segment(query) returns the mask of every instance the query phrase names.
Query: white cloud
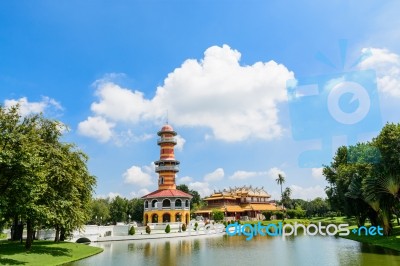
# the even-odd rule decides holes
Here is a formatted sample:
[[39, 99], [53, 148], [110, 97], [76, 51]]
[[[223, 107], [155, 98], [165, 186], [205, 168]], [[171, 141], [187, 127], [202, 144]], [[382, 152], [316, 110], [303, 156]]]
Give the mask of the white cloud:
[[273, 139], [279, 137], [283, 131], [278, 119], [278, 104], [287, 100], [286, 93], [286, 81], [295, 77], [285, 66], [272, 61], [266, 62], [257, 62], [252, 65], [239, 65], [241, 53], [225, 45], [221, 47], [213, 46], [205, 51], [204, 58], [200, 60], [188, 59], [178, 68], [168, 74], [162, 86], [158, 87], [155, 96], [151, 99], [146, 99], [143, 93], [124, 88], [112, 82], [110, 78], [105, 78], [94, 83], [99, 100], [91, 105], [91, 110], [95, 115], [104, 117], [114, 122], [125, 122], [136, 123], [149, 121], [158, 123], [165, 117], [165, 110], [169, 111], [171, 123], [179, 126], [204, 127], [211, 129], [213, 138], [228, 141], [240, 141], [250, 138]]
[[133, 166], [126, 170], [126, 171], [123, 175], [125, 183], [127, 183], [137, 185], [142, 187], [146, 187], [152, 185], [153, 183], [152, 179], [155, 178], [152, 176], [154, 172], [154, 163], [153, 163], [149, 166], [142, 166], [144, 167]]
[[221, 168], [217, 168], [216, 170], [212, 172], [205, 175], [204, 177], [204, 181], [209, 182], [218, 181], [223, 179], [224, 175], [224, 170]]
[[229, 178], [233, 180], [244, 180], [252, 177], [259, 176], [267, 174], [266, 172], [262, 172], [246, 171], [239, 171], [241, 170], [234, 172], [235, 173], [231, 176]]
[[87, 120], [83, 121], [78, 124], [78, 132], [82, 135], [94, 138], [101, 142], [106, 142], [111, 139], [113, 135], [113, 131], [112, 130], [115, 125], [114, 123], [109, 122], [105, 119], [102, 117], [94, 117], [88, 116]]
[[99, 98], [99, 102], [92, 103], [91, 109], [96, 115], [100, 115], [105, 117], [114, 121], [123, 121], [138, 122], [144, 114], [148, 111], [149, 105], [149, 101], [144, 99], [143, 93], [136, 91], [132, 91], [126, 88], [123, 88], [109, 81], [103, 82], [104, 81], [99, 81], [95, 83], [97, 86], [96, 94]]
[[182, 136], [178, 135], [176, 137], [175, 135], [176, 142], [177, 140], [177, 145], [174, 147], [178, 150], [182, 151], [183, 149], [183, 147], [186, 141]]
[[193, 183], [189, 183], [188, 188], [189, 186], [189, 189], [197, 191], [200, 195], [201, 197], [205, 197], [211, 195], [212, 191], [209, 187], [209, 184], [206, 182], [191, 182]]
[[323, 169], [322, 167], [320, 168], [313, 168], [311, 169], [311, 173], [313, 177], [319, 180], [324, 179], [323, 173]]
[[21, 116], [25, 116], [31, 114], [45, 112], [46, 110], [53, 109], [57, 111], [58, 110], [63, 110], [63, 109], [60, 103], [53, 99], [45, 96], [41, 98], [43, 99], [39, 102], [29, 102], [26, 96], [19, 99], [6, 99], [4, 102], [4, 106], [5, 108], [9, 108], [18, 104], [20, 105], [20, 109], [19, 112]]
[[148, 189], [144, 188], [140, 189], [140, 190], [136, 192], [134, 191], [130, 193], [130, 196], [133, 198], [139, 198], [150, 193], [150, 191]]
[[110, 198], [108, 199], [112, 200], [118, 196], [122, 197], [120, 193], [116, 192], [110, 192], [106, 195], [99, 195], [95, 196], [95, 198], [102, 199]]
[[377, 81], [379, 90], [385, 95], [392, 97], [400, 97], [400, 58], [398, 54], [393, 53], [386, 49], [372, 48], [362, 48], [363, 60], [357, 65], [361, 69], [375, 69], [377, 76]]
[[184, 177], [178, 179], [178, 184], [183, 184], [193, 181], [193, 178], [192, 178], [188, 176], [184, 176]]
[[290, 187], [292, 191], [292, 193], [291, 198], [296, 199], [302, 199], [304, 200], [313, 199], [317, 197], [319, 197], [326, 198], [326, 194], [324, 190], [321, 186], [317, 185], [318, 186], [304, 188], [300, 186], [295, 185], [291, 185]]
[[276, 167], [272, 167], [274, 168], [270, 168], [267, 172], [267, 175], [271, 178], [275, 180], [277, 179], [279, 174], [284, 175], [282, 176], [286, 176], [285, 172], [282, 170]]
[[107, 197], [111, 199], [111, 200], [117, 197], [117, 196], [122, 197], [120, 193], [118, 193], [110, 192]]

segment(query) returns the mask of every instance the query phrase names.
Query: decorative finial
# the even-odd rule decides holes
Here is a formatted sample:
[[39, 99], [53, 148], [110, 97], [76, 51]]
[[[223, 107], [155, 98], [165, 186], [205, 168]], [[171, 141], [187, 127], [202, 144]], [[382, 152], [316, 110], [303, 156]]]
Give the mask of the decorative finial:
[[168, 126], [168, 108], [167, 110], [166, 123]]

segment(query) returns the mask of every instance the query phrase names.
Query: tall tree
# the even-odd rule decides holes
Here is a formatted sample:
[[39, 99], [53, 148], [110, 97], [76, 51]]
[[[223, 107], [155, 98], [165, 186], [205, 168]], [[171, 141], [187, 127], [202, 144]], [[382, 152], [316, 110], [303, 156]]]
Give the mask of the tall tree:
[[276, 181], [279, 186], [280, 184], [281, 194], [281, 199], [283, 202], [283, 185], [285, 182], [285, 177], [281, 174], [279, 172], [278, 177], [275, 181]]

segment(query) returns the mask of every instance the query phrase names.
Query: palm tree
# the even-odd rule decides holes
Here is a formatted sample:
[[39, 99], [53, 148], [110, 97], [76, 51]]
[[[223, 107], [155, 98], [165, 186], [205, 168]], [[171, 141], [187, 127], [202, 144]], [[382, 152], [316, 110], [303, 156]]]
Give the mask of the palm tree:
[[288, 205], [290, 202], [290, 197], [292, 193], [292, 192], [291, 188], [288, 187], [287, 186], [283, 192], [283, 196], [282, 203], [284, 205], [286, 205], [286, 207], [290, 207]]
[[[281, 174], [279, 172], [278, 177], [276, 180], [277, 184], [280, 185], [281, 189], [281, 196], [282, 210], [284, 209], [283, 202], [283, 191], [282, 186], [284, 182], [285, 184], [285, 177]], [[284, 220], [284, 217], [283, 218]]]

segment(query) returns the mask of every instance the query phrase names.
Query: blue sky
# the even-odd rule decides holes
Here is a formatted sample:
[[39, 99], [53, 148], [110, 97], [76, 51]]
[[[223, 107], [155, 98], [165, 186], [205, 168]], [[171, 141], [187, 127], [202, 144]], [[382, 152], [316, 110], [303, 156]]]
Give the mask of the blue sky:
[[[399, 122], [400, 84], [399, 17], [396, 13], [400, 6], [396, 1], [333, 1], [329, 4], [311, 1], [177, 1], [4, 1], [0, 3], [0, 103], [7, 106], [20, 102], [24, 114], [42, 112], [67, 124], [71, 130], [64, 137], [66, 141], [74, 142], [90, 156], [89, 169], [98, 179], [96, 194], [104, 197], [118, 194], [131, 198], [155, 190], [157, 181], [151, 163], [159, 158], [156, 133], [166, 120], [167, 109], [170, 123], [179, 134], [180, 148], [175, 152], [182, 165], [177, 180], [206, 195], [215, 189], [243, 185], [263, 186], [275, 198], [279, 197], [279, 188], [274, 180], [278, 173], [285, 173], [286, 185], [292, 188], [293, 197], [308, 199], [324, 195], [325, 181], [321, 174], [321, 163], [328, 164], [333, 151], [338, 145], [371, 139], [385, 122]], [[347, 80], [362, 84], [367, 90], [369, 112], [351, 125], [333, 120], [325, 92], [316, 101], [296, 103], [287, 98], [287, 80], [294, 80], [297, 87], [306, 79], [318, 83], [322, 93]], [[358, 110], [366, 98], [353, 87], [348, 96], [339, 97], [338, 104], [346, 114]], [[293, 138], [292, 129], [309, 130], [298, 138]], [[302, 153], [311, 149], [321, 150], [321, 154]], [[364, 76], [359, 73], [371, 70], [376, 76]]]

